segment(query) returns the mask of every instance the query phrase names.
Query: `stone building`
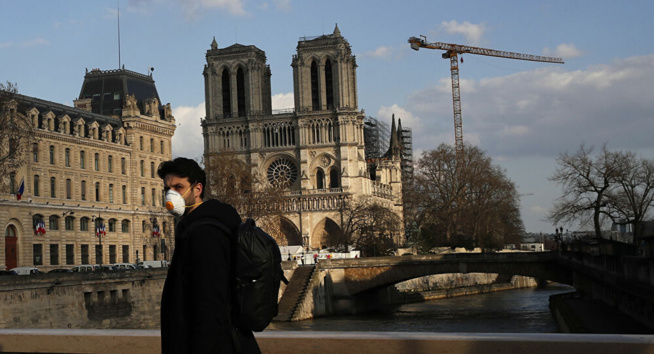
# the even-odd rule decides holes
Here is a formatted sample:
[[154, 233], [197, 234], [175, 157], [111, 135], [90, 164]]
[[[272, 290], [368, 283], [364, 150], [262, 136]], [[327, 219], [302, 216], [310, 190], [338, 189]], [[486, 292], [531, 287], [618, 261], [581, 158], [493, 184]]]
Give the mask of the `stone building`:
[[[33, 143], [27, 163], [11, 174], [8, 189], [0, 192], [0, 226], [5, 234], [4, 242], [0, 243], [0, 268], [33, 265], [45, 271], [80, 264], [131, 262], [169, 258], [173, 231], [173, 221], [163, 206], [163, 186], [155, 171], [161, 162], [171, 159], [171, 138], [175, 130], [175, 120], [168, 105], [161, 106], [152, 75], [144, 75], [123, 69], [105, 71], [94, 69], [86, 73], [80, 94], [73, 107], [18, 94], [13, 103], [18, 114], [25, 115], [33, 124], [36, 139]], [[25, 190], [20, 199], [16, 197], [22, 179]], [[97, 236], [102, 225], [104, 229], [101, 238]]]
[[281, 187], [285, 190], [283, 206], [284, 236], [278, 243], [285, 245], [302, 245], [315, 249], [324, 247], [326, 236], [331, 232], [339, 232], [342, 219], [342, 206], [345, 201], [368, 197], [402, 215], [402, 191], [400, 155], [390, 155], [378, 160], [372, 172], [366, 161], [364, 135], [364, 111], [358, 108], [356, 62], [348, 42], [336, 26], [332, 34], [300, 39], [297, 45], [297, 52], [292, 58], [295, 109], [273, 112], [271, 102], [271, 71], [266, 62], [265, 52], [254, 46], [237, 44], [224, 48], [219, 48], [215, 38], [206, 54], [206, 64], [203, 72], [205, 80], [206, 118], [202, 120], [205, 158], [208, 162], [214, 154], [234, 154], [250, 168], [260, 186], [266, 184]]

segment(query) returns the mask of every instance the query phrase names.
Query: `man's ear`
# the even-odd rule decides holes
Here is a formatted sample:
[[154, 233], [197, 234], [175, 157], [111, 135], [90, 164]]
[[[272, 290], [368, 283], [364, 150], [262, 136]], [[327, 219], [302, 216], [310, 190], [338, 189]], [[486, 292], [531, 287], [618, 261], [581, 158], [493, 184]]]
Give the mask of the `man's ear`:
[[201, 195], [204, 187], [202, 183], [197, 183], [193, 191], [197, 193], [194, 195], [196, 198], [200, 198]]

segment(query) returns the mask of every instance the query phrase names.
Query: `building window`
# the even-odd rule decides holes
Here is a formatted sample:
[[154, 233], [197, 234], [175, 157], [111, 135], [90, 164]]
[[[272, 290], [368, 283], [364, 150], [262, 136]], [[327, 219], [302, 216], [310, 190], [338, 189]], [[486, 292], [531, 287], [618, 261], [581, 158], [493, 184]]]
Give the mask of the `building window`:
[[94, 156], [94, 165], [95, 171], [99, 171], [99, 153], [95, 153]]
[[114, 202], [113, 195], [113, 186], [114, 188], [113, 184], [110, 184], [109, 187], [109, 202], [112, 203]]
[[89, 218], [85, 217], [82, 217], [80, 220], [80, 231], [88, 231], [89, 229]]
[[113, 157], [114, 156], [110, 155], [108, 157], [108, 172], [111, 173], [113, 172]]
[[50, 180], [50, 190], [51, 198], [56, 198], [56, 179], [55, 177], [51, 177]]
[[71, 179], [67, 179], [66, 182], [66, 197], [67, 199], [71, 199], [72, 197], [72, 181]]
[[66, 263], [67, 265], [71, 265], [74, 264], [74, 244], [66, 244], [65, 249], [66, 247], [66, 256], [65, 254], [66, 259]]
[[39, 160], [39, 147], [38, 143], [33, 143], [33, 162], [38, 162]]
[[9, 184], [10, 194], [16, 194], [16, 182], [15, 180], [16, 176], [15, 172], [11, 172], [9, 176]]
[[143, 150], [144, 141], [143, 136], [140, 136], [139, 139], [140, 146], [140, 150]]
[[122, 203], [125, 204], [126, 204], [127, 197], [126, 192], [126, 187], [124, 184], [122, 187]]
[[74, 229], [74, 217], [70, 216], [66, 216], [65, 221], [65, 230], [68, 231], [73, 231]]
[[151, 162], [150, 166], [151, 168], [151, 178], [155, 178], [155, 166], [154, 162]]
[[51, 215], [49, 218], [49, 229], [52, 230], [59, 230], [58, 226], [59, 218], [57, 215]]
[[80, 190], [81, 188], [81, 198], [82, 200], [86, 200], [86, 181], [82, 180], [84, 181], [81, 181]]
[[50, 247], [50, 265], [58, 265], [59, 263], [59, 249], [58, 244], [51, 244]]
[[145, 233], [146, 231], [147, 225], [145, 220], [142, 220], [142, 232]]
[[80, 167], [81, 169], [85, 169], [85, 151], [80, 151]]
[[110, 245], [109, 247], [110, 259], [110, 263], [116, 263], [116, 246], [114, 245]]
[[124, 233], [128, 233], [129, 231], [130, 221], [126, 219], [122, 221], [121, 226], [121, 231]]
[[147, 245], [143, 245], [143, 251], [142, 255], [143, 257], [143, 261], [146, 261], [147, 259]]
[[140, 162], [140, 173], [141, 177], [144, 177], [145, 173], [144, 172], [144, 162], [142, 159]]
[[100, 184], [101, 183], [97, 182], [95, 184], [95, 201], [100, 201]]
[[65, 165], [66, 167], [70, 167], [70, 148], [66, 148], [65, 151]]
[[50, 164], [55, 164], [55, 148], [52, 144], [49, 148], [49, 156]]
[[33, 264], [36, 265], [41, 265], [43, 264], [42, 255], [42, 244], [33, 244]]
[[145, 205], [145, 187], [142, 187], [141, 190], [141, 204], [144, 205]]
[[123, 175], [126, 174], [126, 162], [125, 158], [121, 158], [121, 172]]
[[160, 142], [160, 150], [161, 154], [164, 154], [164, 142], [162, 139]]
[[151, 198], [152, 198], [151, 202], [152, 206], [156, 206], [155, 202], [156, 200], [156, 189], [154, 188], [152, 188], [151, 193]]
[[82, 245], [81, 246], [81, 263], [84, 264], [89, 264], [89, 245], [84, 244]]
[[127, 263], [129, 263], [129, 246], [127, 245], [123, 245], [122, 248], [122, 262]]
[[153, 152], [154, 152], [154, 140], [152, 137], [150, 140], [150, 151]]
[[224, 118], [231, 118], [231, 91], [230, 74], [228, 70], [224, 69], [221, 76], [222, 89], [223, 115]]
[[[114, 219], [110, 219], [108, 223], [108, 231], [111, 232], [116, 232], [116, 220]], [[116, 262], [111, 262], [114, 263]]]
[[40, 195], [39, 190], [39, 175], [35, 175], [34, 178], [33, 185], [34, 183], [34, 196], [38, 196]]

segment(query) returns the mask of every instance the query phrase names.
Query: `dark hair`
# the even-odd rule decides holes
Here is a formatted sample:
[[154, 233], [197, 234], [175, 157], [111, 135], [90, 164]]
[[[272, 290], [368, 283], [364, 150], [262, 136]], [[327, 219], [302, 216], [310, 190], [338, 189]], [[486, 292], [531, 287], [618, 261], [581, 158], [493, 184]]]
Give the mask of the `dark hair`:
[[171, 161], [166, 161], [160, 164], [157, 173], [160, 178], [164, 179], [166, 175], [171, 174], [181, 178], [187, 178], [191, 185], [198, 183], [201, 183], [203, 187], [200, 197], [203, 198], [206, 185], [206, 175], [203, 169], [199, 166], [197, 162], [191, 159], [179, 157]]

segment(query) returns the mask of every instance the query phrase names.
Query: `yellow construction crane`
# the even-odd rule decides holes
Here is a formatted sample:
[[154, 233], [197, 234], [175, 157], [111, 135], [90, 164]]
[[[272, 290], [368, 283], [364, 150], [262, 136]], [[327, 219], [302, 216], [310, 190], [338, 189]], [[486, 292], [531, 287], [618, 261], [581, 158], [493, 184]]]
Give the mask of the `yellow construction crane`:
[[459, 78], [458, 55], [466, 53], [482, 55], [512, 59], [563, 64], [562, 58], [557, 58], [524, 54], [483, 48], [438, 42], [434, 43], [427, 43], [426, 37], [421, 35], [421, 38], [415, 37], [411, 37], [408, 41], [413, 49], [417, 51], [421, 48], [438, 49], [447, 51], [442, 54], [443, 59], [449, 59], [451, 72], [452, 84], [453, 103], [455, 134], [455, 144], [457, 163], [462, 162], [463, 154], [463, 138], [461, 108], [461, 101], [459, 85]]

